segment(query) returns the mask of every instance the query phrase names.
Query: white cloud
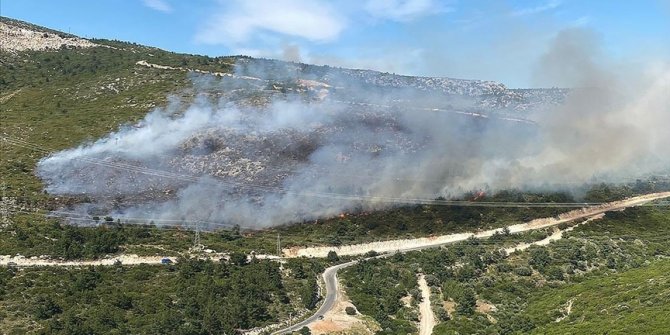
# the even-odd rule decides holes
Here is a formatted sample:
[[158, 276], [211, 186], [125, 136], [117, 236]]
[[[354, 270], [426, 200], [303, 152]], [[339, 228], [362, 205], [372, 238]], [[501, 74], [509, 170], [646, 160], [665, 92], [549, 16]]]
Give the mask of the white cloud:
[[398, 21], [409, 21], [419, 17], [445, 12], [453, 10], [434, 0], [368, 0], [365, 8], [370, 15], [377, 18]]
[[315, 42], [323, 42], [333, 40], [345, 29], [347, 24], [346, 19], [335, 10], [329, 2], [317, 0], [276, 0], [272, 1], [250, 0], [223, 1], [221, 11], [210, 17], [196, 35], [196, 41], [208, 44], [217, 44], [234, 45], [243, 44], [252, 40], [259, 35], [270, 33], [302, 38]]
[[542, 5], [538, 6], [519, 9], [511, 13], [512, 16], [524, 16], [536, 14], [547, 11], [552, 10], [559, 7], [563, 3], [559, 0], [551, 0], [546, 3]]
[[172, 12], [172, 7], [164, 0], [143, 0], [143, 4], [148, 7], [152, 9], [166, 13]]

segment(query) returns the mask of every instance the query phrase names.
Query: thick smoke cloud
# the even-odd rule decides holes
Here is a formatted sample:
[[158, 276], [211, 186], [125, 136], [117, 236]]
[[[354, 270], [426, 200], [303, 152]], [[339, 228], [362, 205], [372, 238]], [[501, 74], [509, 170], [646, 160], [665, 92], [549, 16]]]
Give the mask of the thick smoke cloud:
[[[458, 196], [471, 190], [530, 189], [557, 189], [595, 181], [615, 181], [651, 173], [670, 167], [670, 131], [670, 67], [661, 63], [644, 73], [623, 77], [605, 68], [591, 34], [577, 29], [560, 33], [539, 62], [537, 72], [538, 83], [576, 87], [561, 105], [527, 115], [534, 123], [497, 118], [493, 111], [484, 117], [461, 112], [464, 105], [475, 103], [468, 97], [434, 98], [409, 91], [373, 91], [368, 87], [348, 87], [356, 95], [322, 95], [325, 86], [306, 81], [300, 83], [318, 91], [314, 99], [306, 99], [304, 94], [274, 96], [252, 106], [227, 97], [215, 98], [210, 94], [213, 88], [236, 89], [245, 85], [204, 78], [195, 82], [203, 93], [185, 109], [179, 101], [150, 113], [139, 125], [125, 127], [94, 143], [57, 153], [40, 161], [38, 172], [52, 194], [86, 195], [93, 201], [73, 209], [80, 212], [152, 220], [158, 223], [201, 220], [215, 228], [220, 223], [256, 228], [336, 215], [344, 211], [377, 209], [416, 200]], [[447, 106], [434, 111], [415, 107], [419, 105]], [[269, 71], [261, 68], [253, 73]]]
[[621, 71], [611, 65], [600, 49], [597, 36], [588, 30], [572, 29], [559, 33], [546, 54], [541, 58], [536, 76], [538, 84], [562, 85], [575, 88], [563, 104], [544, 116], [538, 116], [543, 136], [543, 150], [536, 158], [536, 170], [545, 170], [555, 176], [551, 179], [561, 178], [565, 180], [584, 180], [595, 174], [623, 178], [668, 167], [670, 159], [668, 128], [670, 123], [670, 68], [667, 63], [650, 64], [648, 68], [633, 72]]

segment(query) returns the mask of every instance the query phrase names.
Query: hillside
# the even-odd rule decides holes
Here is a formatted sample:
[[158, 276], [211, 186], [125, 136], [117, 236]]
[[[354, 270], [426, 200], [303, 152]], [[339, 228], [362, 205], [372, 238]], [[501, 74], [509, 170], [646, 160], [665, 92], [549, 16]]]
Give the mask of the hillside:
[[[438, 235], [469, 234], [497, 229], [504, 233], [438, 248], [364, 261], [340, 273], [347, 294], [338, 301], [338, 307], [355, 307], [353, 315], [336, 315], [363, 332], [409, 334], [419, 330], [421, 309], [418, 275], [431, 291], [429, 303], [436, 316], [435, 334], [587, 333], [594, 331], [659, 333], [667, 324], [668, 221], [667, 201], [605, 214], [601, 221], [557, 224], [561, 238], [508, 254], [517, 244], [539, 242], [558, 233], [549, 227], [513, 235], [503, 229], [544, 218], [547, 222], [575, 208], [670, 189], [670, 177], [655, 175], [618, 184], [588, 183], [572, 188], [480, 188], [473, 170], [498, 147], [512, 157], [538, 133], [534, 116], [564, 102], [569, 89], [511, 89], [492, 81], [406, 76], [359, 69], [346, 69], [236, 56], [212, 57], [180, 54], [127, 42], [82, 38], [4, 17], [0, 21], [0, 176], [0, 334], [51, 334], [146, 333], [150, 334], [265, 333], [314, 314], [326, 292], [318, 286], [325, 267], [375, 255], [346, 256], [328, 252], [325, 258], [288, 257], [280, 264], [275, 253], [302, 247], [338, 246], [395, 239], [439, 239]], [[455, 186], [446, 194], [443, 185]]]
[[[356, 168], [351, 164], [366, 164], [366, 170], [387, 162], [358, 162], [348, 157], [361, 156], [399, 158], [430, 149], [432, 139], [415, 135], [395, 114], [398, 108], [406, 108], [409, 113], [437, 112], [459, 123], [465, 117], [523, 121], [523, 114], [516, 113], [534, 102], [500, 84], [488, 81], [411, 77], [371, 71], [334, 68], [243, 57], [208, 57], [176, 54], [148, 47], [115, 41], [85, 40], [9, 19], [3, 21], [5, 45], [0, 86], [3, 90], [3, 128], [8, 139], [2, 168], [13, 176], [8, 179], [8, 192], [38, 203], [38, 207], [94, 216], [146, 216], [146, 214], [118, 215], [118, 209], [133, 211], [137, 203], [148, 203], [149, 209], [171, 200], [194, 183], [188, 179], [212, 176], [237, 189], [234, 194], [252, 195], [286, 186], [293, 178], [308, 179], [325, 174], [334, 178]], [[116, 151], [126, 149], [109, 147], [112, 141], [119, 145], [119, 138], [153, 130], [145, 115], [155, 110], [189, 117], [188, 108], [217, 104], [232, 104], [247, 111], [245, 123], [263, 123], [273, 116], [257, 110], [258, 106], [270, 106], [281, 100], [302, 102], [291, 107], [299, 113], [314, 114], [311, 108], [329, 111], [326, 117], [299, 116], [313, 118], [313, 124], [272, 125], [268, 131], [256, 134], [206, 123], [189, 134], [182, 134], [175, 148], [165, 148], [168, 159], [160, 161], [138, 159]], [[96, 142], [107, 151], [60, 163], [50, 159], [42, 160], [38, 171], [33, 168], [48, 153], [94, 141], [110, 131], [116, 133]], [[316, 194], [348, 194], [352, 186], [335, 181], [306, 192]], [[331, 148], [343, 151], [336, 154], [336, 161], [350, 165], [334, 166], [331, 161], [314, 162], [314, 156]], [[302, 220], [304, 216], [286, 213], [274, 217], [280, 223]], [[337, 208], [325, 213], [316, 208], [308, 218], [337, 214]], [[119, 175], [119, 164], [132, 164], [136, 169]], [[268, 222], [238, 222], [244, 226], [267, 226]], [[199, 219], [211, 222], [222, 215], [213, 213]], [[59, 196], [58, 200], [40, 194], [44, 184], [48, 193]], [[358, 138], [350, 138], [353, 124], [364, 125], [355, 131]], [[112, 159], [109, 163], [93, 165], [86, 162]], [[360, 140], [373, 134], [384, 134], [383, 138]], [[140, 147], [130, 144], [140, 157]], [[155, 173], [168, 175], [156, 179]], [[174, 132], [163, 135], [176, 138]], [[19, 208], [33, 207], [20, 203]], [[344, 210], [352, 205], [339, 205]], [[392, 178], [412, 178], [400, 175]]]

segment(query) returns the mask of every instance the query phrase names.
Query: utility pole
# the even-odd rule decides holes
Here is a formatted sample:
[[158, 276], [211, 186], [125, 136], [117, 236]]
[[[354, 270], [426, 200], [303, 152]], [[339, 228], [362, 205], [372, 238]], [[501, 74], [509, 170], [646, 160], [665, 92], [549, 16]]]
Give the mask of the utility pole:
[[0, 222], [3, 226], [9, 224], [9, 200], [6, 195], [6, 183], [3, 179], [2, 186], [2, 194], [0, 202], [0, 210], [1, 220]]
[[192, 250], [195, 252], [201, 252], [204, 248], [204, 247], [201, 242], [200, 231], [200, 221], [195, 221], [195, 229], [194, 244]]
[[281, 257], [281, 246], [280, 233], [278, 233], [277, 236], [277, 256], [280, 257]]

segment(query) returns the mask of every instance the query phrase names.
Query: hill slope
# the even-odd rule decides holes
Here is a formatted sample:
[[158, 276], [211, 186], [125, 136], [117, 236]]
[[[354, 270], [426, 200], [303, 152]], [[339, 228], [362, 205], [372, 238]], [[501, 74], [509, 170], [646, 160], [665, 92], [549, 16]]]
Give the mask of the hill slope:
[[[176, 54], [153, 48], [115, 41], [82, 39], [18, 21], [2, 18], [2, 36], [10, 47], [2, 50], [0, 85], [3, 92], [3, 126], [6, 156], [0, 168], [7, 177], [7, 192], [21, 198], [19, 208], [71, 209], [75, 203], [84, 203], [74, 209], [79, 214], [147, 217], [146, 212], [165, 211], [159, 208], [193, 185], [193, 178], [214, 177], [249, 195], [286, 187], [292, 178], [322, 182], [324, 173], [331, 181], [309, 192], [328, 196], [344, 194], [354, 200], [378, 192], [358, 181], [342, 184], [342, 177], [361, 164], [372, 173], [375, 165], [389, 166], [388, 159], [404, 159], [431, 148], [431, 134], [419, 134], [420, 129], [402, 119], [417, 113], [437, 112], [438, 117], [468, 123], [467, 118], [523, 121], [516, 111], [525, 109], [532, 102], [524, 100], [524, 94], [507, 89], [503, 84], [487, 81], [403, 76], [373, 71], [345, 69], [243, 57], [210, 57]], [[243, 131], [219, 126], [214, 118], [190, 133], [171, 132], [153, 138], [154, 145], [177, 140], [160, 162], [140, 153], [144, 149], [154, 152], [154, 148], [131, 144], [124, 149], [125, 137], [153, 131], [145, 115], [160, 106], [154, 116], [166, 112], [178, 119], [188, 117], [187, 110], [227, 103], [245, 110], [245, 123], [262, 123], [275, 116], [278, 123], [285, 122], [287, 106], [302, 114], [286, 126], [273, 124], [270, 130], [256, 134], [248, 128]], [[302, 214], [291, 208], [262, 222], [240, 222], [256, 226], [338, 214], [341, 210], [351, 208], [351, 204], [335, 205], [331, 202], [324, 205], [329, 210], [313, 209], [314, 214]], [[111, 133], [98, 144], [104, 151], [61, 161], [45, 160], [36, 171], [37, 162], [48, 154], [94, 140]], [[35, 178], [36, 173], [44, 180], [49, 193], [59, 195], [58, 199], [41, 194], [43, 182]], [[198, 219], [208, 221], [227, 215], [213, 213]], [[329, 150], [328, 159], [316, 164], [314, 159]], [[149, 203], [148, 207], [136, 208], [141, 213], [129, 214], [138, 203]], [[132, 151], [146, 159], [126, 156], [125, 151]], [[131, 164], [135, 170], [119, 169], [120, 164]], [[366, 157], [364, 161], [350, 160], [351, 157]], [[167, 96], [178, 97], [169, 105]], [[276, 101], [287, 101], [289, 105], [277, 105]], [[256, 111], [260, 105], [271, 111]], [[395, 174], [394, 180], [409, 177]], [[478, 137], [474, 132], [466, 136]]]

